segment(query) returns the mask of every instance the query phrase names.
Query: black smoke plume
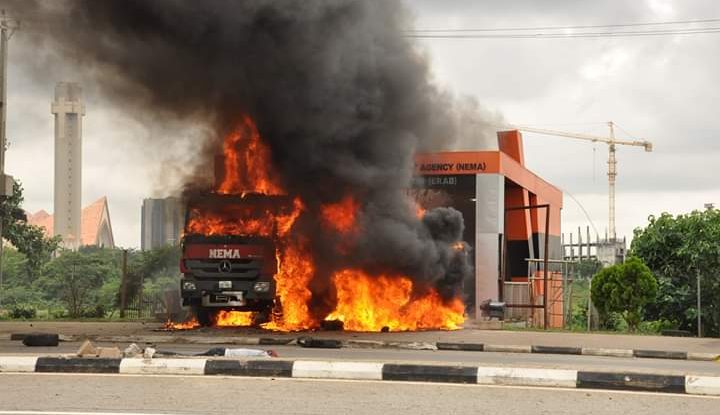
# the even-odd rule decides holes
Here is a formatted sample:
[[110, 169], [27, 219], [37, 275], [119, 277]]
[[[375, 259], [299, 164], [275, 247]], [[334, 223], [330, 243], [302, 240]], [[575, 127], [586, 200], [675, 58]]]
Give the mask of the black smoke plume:
[[[104, 91], [129, 107], [161, 116], [169, 114], [211, 126], [216, 135], [197, 154], [201, 168], [196, 177], [212, 173], [213, 155], [220, 148], [224, 134], [235, 127], [241, 114], [250, 114], [272, 153], [271, 170], [290, 194], [301, 196], [308, 209], [300, 223], [307, 235], [313, 235], [312, 248], [319, 272], [312, 286], [316, 307], [328, 306], [328, 277], [339, 266], [389, 273], [402, 273], [413, 277], [420, 287], [434, 286], [446, 297], [458, 295], [463, 276], [471, 271], [466, 251], [461, 256], [453, 245], [462, 237], [463, 215], [452, 209], [435, 209], [419, 220], [408, 203], [407, 192], [411, 181], [414, 152], [446, 146], [456, 133], [452, 98], [432, 84], [426, 57], [403, 32], [411, 27], [410, 15], [399, 1], [312, 0], [292, 1], [82, 0], [44, 3], [23, 0], [15, 3], [22, 11], [50, 15], [55, 23], [47, 25], [48, 33], [67, 59], [95, 68]], [[338, 253], [336, 237], [321, 231], [317, 218], [320, 205], [336, 202], [351, 194], [358, 200], [361, 231], [351, 253]]]

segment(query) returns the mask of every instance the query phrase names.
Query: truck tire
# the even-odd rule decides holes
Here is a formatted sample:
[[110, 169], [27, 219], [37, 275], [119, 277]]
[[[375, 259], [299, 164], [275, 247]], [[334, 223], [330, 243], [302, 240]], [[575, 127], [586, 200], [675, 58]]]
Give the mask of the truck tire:
[[59, 334], [39, 333], [26, 334], [22, 341], [25, 346], [34, 347], [55, 347], [59, 345]]
[[260, 311], [255, 314], [253, 320], [253, 326], [259, 326], [262, 324], [269, 322], [271, 319], [271, 311], [270, 309], [266, 309], [261, 311]]
[[213, 321], [214, 313], [210, 310], [204, 307], [199, 306], [195, 306], [192, 310], [195, 317], [201, 326], [202, 327], [208, 327], [212, 325]]

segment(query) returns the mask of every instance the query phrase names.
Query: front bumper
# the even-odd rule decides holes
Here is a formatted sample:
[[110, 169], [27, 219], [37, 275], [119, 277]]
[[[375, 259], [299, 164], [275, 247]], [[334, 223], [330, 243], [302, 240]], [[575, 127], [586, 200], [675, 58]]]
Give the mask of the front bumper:
[[[261, 308], [274, 300], [276, 288], [274, 280], [210, 280], [190, 278], [183, 278], [180, 282], [181, 294], [184, 305], [200, 305], [204, 307], [233, 307]], [[195, 289], [189, 289], [191, 285]]]

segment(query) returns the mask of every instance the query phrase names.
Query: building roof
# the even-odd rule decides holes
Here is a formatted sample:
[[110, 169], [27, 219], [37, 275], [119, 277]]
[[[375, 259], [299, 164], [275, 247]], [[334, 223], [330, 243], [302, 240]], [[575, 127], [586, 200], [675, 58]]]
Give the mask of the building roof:
[[[110, 219], [108, 206], [107, 197], [103, 196], [83, 209], [81, 213], [81, 245], [94, 245], [99, 246], [114, 247], [114, 241]], [[28, 214], [28, 224], [43, 227], [48, 237], [53, 236], [53, 215], [51, 215], [44, 210], [41, 210], [33, 214]]]

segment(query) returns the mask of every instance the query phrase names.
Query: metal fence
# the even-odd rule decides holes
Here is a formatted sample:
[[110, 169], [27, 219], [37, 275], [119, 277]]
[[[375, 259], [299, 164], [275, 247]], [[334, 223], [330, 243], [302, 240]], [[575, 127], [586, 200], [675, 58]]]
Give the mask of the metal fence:
[[163, 293], [158, 292], [156, 293], [144, 293], [133, 298], [128, 303], [125, 312], [125, 318], [132, 319], [144, 319], [155, 318], [159, 315], [166, 314], [166, 307]]

